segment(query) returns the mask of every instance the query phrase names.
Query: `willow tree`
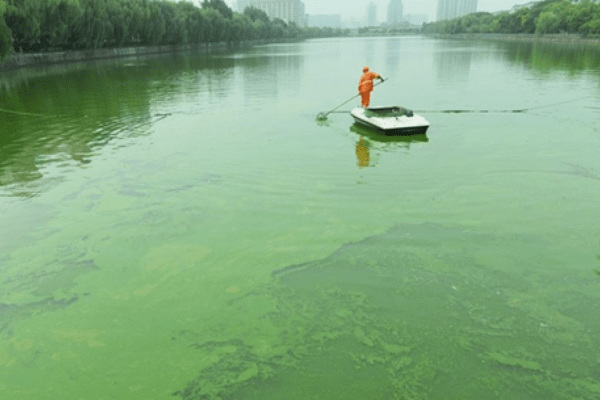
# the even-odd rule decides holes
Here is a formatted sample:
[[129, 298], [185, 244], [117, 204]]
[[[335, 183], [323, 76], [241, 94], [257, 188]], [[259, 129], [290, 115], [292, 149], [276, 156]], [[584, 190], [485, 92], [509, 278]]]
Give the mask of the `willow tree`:
[[202, 11], [193, 5], [187, 2], [180, 2], [178, 4], [182, 17], [185, 22], [186, 29], [189, 43], [194, 43], [194, 44], [206, 42], [209, 36], [209, 27], [207, 18]]
[[151, 2], [147, 4], [146, 15], [143, 33], [142, 43], [148, 45], [160, 45], [166, 32], [166, 22], [164, 17], [161, 12], [161, 8], [159, 2]]
[[544, 34], [547, 33], [559, 33], [568, 32], [569, 28], [567, 22], [566, 17], [572, 4], [567, 0], [563, 0], [554, 2], [543, 8], [543, 10], [536, 21], [536, 33]]
[[44, 7], [40, 8], [40, 25], [41, 29], [40, 40], [41, 49], [58, 49], [73, 48], [76, 46], [77, 38], [79, 33], [82, 14], [82, 10], [77, 0], [47, 0]]
[[[123, 0], [113, 0], [107, 10], [108, 17], [111, 22], [112, 31], [109, 36], [111, 44], [118, 47], [122, 46], [131, 41], [132, 33], [132, 28], [134, 16], [133, 10], [127, 6], [127, 2]], [[131, 2], [132, 5], [137, 2]]]
[[565, 19], [568, 31], [572, 33], [595, 33], [593, 32], [587, 32], [585, 26], [590, 27], [594, 22], [592, 21], [600, 19], [600, 4], [594, 3], [589, 0], [582, 0], [581, 2], [569, 8]]
[[40, 11], [40, 2], [36, 0], [9, 0], [5, 2], [7, 6], [4, 16], [5, 23], [10, 29], [12, 34], [14, 51], [38, 51], [40, 48], [41, 24]]
[[0, 0], [0, 60], [2, 60], [11, 54], [12, 50], [12, 43], [11, 32], [6, 24], [4, 19], [4, 15], [6, 10], [6, 4], [4, 1]]
[[79, 37], [79, 41], [83, 48], [90, 49], [94, 49], [106, 47], [109, 42], [112, 38], [113, 28], [108, 15], [108, 6], [106, 0], [80, 0], [82, 11], [82, 17], [80, 22]]
[[160, 2], [161, 12], [165, 20], [165, 32], [162, 42], [168, 44], [185, 44], [189, 42], [187, 27], [185, 19], [185, 14], [179, 5], [179, 3], [167, 2]]
[[202, 9], [213, 9], [219, 12], [224, 18], [231, 19], [233, 16], [233, 12], [227, 5], [223, 0], [204, 0], [202, 4]]
[[244, 15], [243, 14], [235, 13], [232, 19], [232, 23], [231, 27], [232, 31], [231, 36], [232, 41], [236, 42], [240, 42], [244, 40], [253, 39], [255, 38], [251, 19]]

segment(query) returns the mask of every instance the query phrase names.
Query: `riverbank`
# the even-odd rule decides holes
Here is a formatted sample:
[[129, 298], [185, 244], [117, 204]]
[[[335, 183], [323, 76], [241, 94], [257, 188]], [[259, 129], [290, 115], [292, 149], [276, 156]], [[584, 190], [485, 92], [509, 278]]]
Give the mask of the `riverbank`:
[[228, 51], [255, 46], [255, 45], [268, 43], [270, 41], [258, 40], [240, 42], [238, 43], [218, 42], [214, 43], [202, 44], [146, 46], [103, 49], [76, 51], [68, 51], [14, 54], [8, 59], [0, 63], [0, 70], [5, 70], [23, 68], [36, 66], [59, 64], [115, 58], [124, 58], [151, 55], [194, 51], [192, 52], [203, 52], [207, 53]]
[[[235, 50], [273, 42], [266, 40], [253, 40], [239, 43], [215, 42], [217, 43], [178, 45], [146, 46], [74, 51], [45, 52], [37, 53], [22, 53], [14, 54], [8, 59], [0, 62], [0, 70], [6, 70], [37, 66], [116, 58], [122, 58], [192, 51], [209, 53]], [[550, 34], [546, 35], [528, 34], [423, 34], [426, 36], [444, 39], [469, 40], [483, 40], [513, 42], [534, 42], [589, 45], [594, 46], [600, 46], [600, 37], [582, 37], [576, 34]], [[296, 41], [301, 39], [292, 39]]]
[[494, 41], [517, 42], [535, 42], [552, 43], [593, 45], [600, 46], [600, 37], [583, 37], [577, 34], [548, 34], [544, 35], [532, 34], [516, 34], [475, 33], [471, 34], [437, 34], [429, 35], [427, 36], [438, 38], [464, 40], [487, 40]]

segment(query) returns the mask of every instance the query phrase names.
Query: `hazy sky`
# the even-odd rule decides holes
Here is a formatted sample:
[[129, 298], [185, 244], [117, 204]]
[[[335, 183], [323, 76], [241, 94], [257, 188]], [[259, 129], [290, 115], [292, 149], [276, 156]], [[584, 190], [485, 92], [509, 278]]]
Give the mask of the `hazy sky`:
[[[371, 1], [375, 3], [377, 7], [379, 21], [386, 21], [387, 6], [390, 0], [302, 0], [305, 5], [307, 14], [341, 14], [343, 18], [354, 18], [360, 20], [366, 15], [366, 10], [367, 6]], [[427, 14], [429, 22], [435, 20], [438, 0], [402, 0], [404, 7], [404, 14]], [[478, 11], [491, 11], [509, 10], [514, 4], [525, 4], [531, 0], [478, 0]], [[236, 0], [224, 0], [231, 5]]]

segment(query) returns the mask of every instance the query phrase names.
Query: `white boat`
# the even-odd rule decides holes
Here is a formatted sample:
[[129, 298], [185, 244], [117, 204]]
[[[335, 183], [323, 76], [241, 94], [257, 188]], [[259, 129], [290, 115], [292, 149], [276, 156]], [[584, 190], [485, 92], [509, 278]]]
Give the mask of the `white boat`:
[[425, 134], [429, 126], [429, 122], [423, 117], [405, 108], [398, 106], [387, 106], [383, 107], [374, 107], [364, 108], [358, 107], [352, 110], [351, 114], [356, 123], [370, 128], [386, 135], [404, 135]]

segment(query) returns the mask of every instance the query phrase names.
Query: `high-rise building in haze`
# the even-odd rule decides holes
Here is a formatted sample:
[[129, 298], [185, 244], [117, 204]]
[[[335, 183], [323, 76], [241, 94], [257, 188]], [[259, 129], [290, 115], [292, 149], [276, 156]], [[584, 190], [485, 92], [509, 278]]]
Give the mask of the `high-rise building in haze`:
[[305, 4], [299, 0], [238, 0], [237, 5], [238, 11], [242, 12], [247, 7], [254, 7], [263, 11], [272, 19], [277, 18], [281, 19], [287, 22], [293, 22], [300, 26], [306, 26]]
[[180, 2], [180, 1], [184, 2], [188, 2], [193, 4], [194, 5], [198, 7], [201, 7], [202, 0], [169, 0], [175, 2]]
[[248, 0], [237, 0], [234, 2], [235, 8], [239, 13], [242, 13], [247, 6]]
[[467, 14], [477, 12], [477, 0], [438, 0], [437, 13], [437, 21], [445, 20], [450, 19], [457, 18]]
[[377, 8], [374, 2], [372, 2], [367, 6], [366, 15], [366, 25], [369, 26], [373, 26], [377, 25]]
[[397, 25], [404, 21], [403, 12], [403, 5], [402, 0], [391, 0], [388, 6], [388, 10], [387, 21], [389, 25]]
[[310, 14], [312, 15], [308, 15], [307, 22], [308, 20], [308, 26], [313, 27], [326, 28], [324, 27], [337, 28], [342, 28], [342, 20], [340, 14], [320, 14], [314, 15]]

